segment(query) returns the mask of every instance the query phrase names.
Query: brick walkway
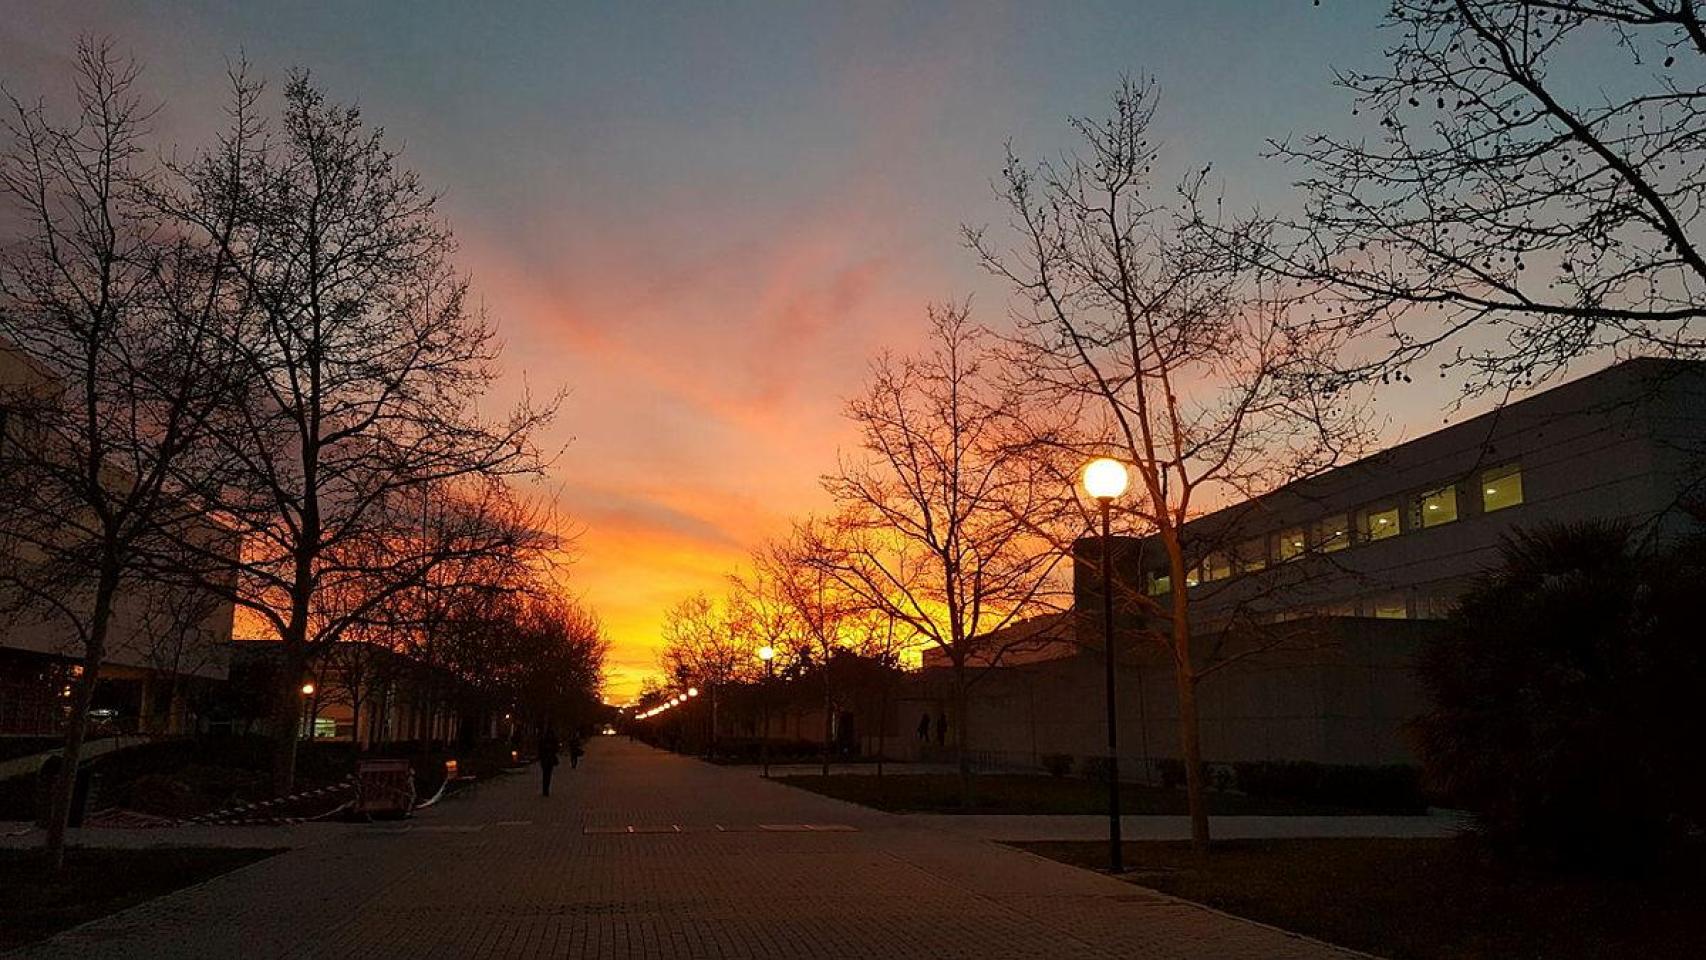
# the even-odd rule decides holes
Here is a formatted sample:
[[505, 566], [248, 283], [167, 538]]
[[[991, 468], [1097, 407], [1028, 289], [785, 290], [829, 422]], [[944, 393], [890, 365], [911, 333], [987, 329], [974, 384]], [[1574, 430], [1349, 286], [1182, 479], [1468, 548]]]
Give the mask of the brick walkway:
[[405, 825], [375, 826], [285, 854], [73, 931], [18, 954], [23, 957], [466, 958], [511, 957], [778, 957], [1294, 958], [1345, 958], [1356, 956], [967, 836], [906, 825], [904, 820], [607, 737], [594, 742], [581, 770], [560, 769], [554, 798], [538, 798], [534, 776], [485, 784], [470, 798], [446, 803]]

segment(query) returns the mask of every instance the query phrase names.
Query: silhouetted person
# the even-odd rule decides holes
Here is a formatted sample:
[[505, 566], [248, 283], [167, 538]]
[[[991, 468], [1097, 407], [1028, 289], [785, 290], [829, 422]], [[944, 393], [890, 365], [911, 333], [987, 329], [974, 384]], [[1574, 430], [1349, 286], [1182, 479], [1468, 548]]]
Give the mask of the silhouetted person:
[[539, 761], [542, 777], [542, 796], [549, 797], [553, 772], [559, 761], [560, 743], [553, 727], [547, 727], [539, 742]]
[[583, 736], [578, 732], [571, 736], [569, 747], [569, 752], [571, 769], [577, 768], [579, 761], [585, 753]]
[[925, 712], [921, 716], [917, 726], [917, 739], [921, 742], [928, 743], [930, 734], [931, 720], [929, 713]]

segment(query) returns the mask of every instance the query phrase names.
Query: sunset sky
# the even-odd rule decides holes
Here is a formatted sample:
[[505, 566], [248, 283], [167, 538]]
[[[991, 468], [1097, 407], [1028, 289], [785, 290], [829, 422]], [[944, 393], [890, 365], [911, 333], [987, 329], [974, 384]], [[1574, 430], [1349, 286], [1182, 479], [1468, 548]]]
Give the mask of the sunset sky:
[[[625, 697], [651, 669], [662, 609], [695, 589], [716, 590], [750, 547], [824, 501], [817, 482], [849, 435], [839, 412], [876, 350], [915, 343], [927, 301], [971, 297], [982, 320], [1002, 323], [1006, 299], [959, 245], [958, 228], [997, 217], [989, 187], [1007, 140], [1031, 155], [1063, 148], [1066, 115], [1099, 110], [1122, 71], [1156, 76], [1164, 91], [1159, 134], [1176, 169], [1213, 162], [1234, 205], [1290, 206], [1289, 171], [1258, 157], [1266, 138], [1347, 125], [1346, 98], [1330, 86], [1330, 66], [1371, 62], [1381, 46], [1373, 0], [1185, 0], [1126, 3], [834, 4], [527, 5], [338, 3], [142, 5], [0, 3], [0, 80], [16, 94], [62, 100], [76, 35], [98, 28], [144, 62], [146, 86], [167, 104], [158, 124], [165, 140], [193, 147], [221, 122], [224, 69], [241, 54], [276, 87], [291, 67], [309, 67], [332, 96], [358, 102], [443, 198], [480, 298], [504, 334], [508, 391], [571, 391], [550, 441], [566, 447], [545, 490], [581, 530], [571, 579], [614, 637], [610, 693]], [[1437, 394], [1388, 396], [1395, 433], [1422, 433], [1440, 422]]]

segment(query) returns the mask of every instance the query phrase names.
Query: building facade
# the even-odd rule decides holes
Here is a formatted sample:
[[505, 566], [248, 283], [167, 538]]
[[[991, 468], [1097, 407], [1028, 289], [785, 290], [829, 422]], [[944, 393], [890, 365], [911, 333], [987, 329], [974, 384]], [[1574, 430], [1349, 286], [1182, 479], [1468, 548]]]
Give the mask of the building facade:
[[[1176, 699], [1170, 653], [1155, 640], [1172, 589], [1190, 590], [1196, 667], [1208, 674], [1198, 688], [1203, 754], [1208, 762], [1288, 760], [1360, 765], [1414, 762], [1406, 724], [1427, 706], [1411, 665], [1417, 651], [1476, 577], [1496, 565], [1501, 541], [1519, 530], [1585, 521], [1623, 523], [1656, 543], [1699, 531], [1706, 477], [1706, 363], [1642, 359], [1627, 361], [1256, 499], [1228, 506], [1188, 523], [1183, 534], [1190, 569], [1183, 584], [1172, 583], [1163, 549], [1152, 537], [1112, 540], [1122, 770], [1153, 777], [1159, 763], [1179, 756]], [[1043, 766], [1050, 755], [1092, 759], [1107, 754], [1102, 683], [1101, 540], [1087, 537], [1074, 546], [1074, 612], [1028, 629], [1046, 653], [974, 671], [966, 727], [976, 759], [990, 767]], [[951, 680], [940, 664], [926, 664], [901, 715], [952, 715]], [[919, 738], [910, 753], [923, 758], [940, 757], [944, 744]]]
[[[198, 723], [198, 708], [212, 687], [227, 676], [226, 645], [232, 633], [233, 609], [230, 603], [187, 588], [131, 581], [120, 586], [92, 711], [92, 733], [180, 733]], [[82, 672], [83, 643], [74, 623], [56, 612], [53, 602], [29, 602], [23, 596], [0, 592], [0, 724], [0, 736], [53, 736], [61, 732], [69, 715], [71, 684]], [[0, 392], [50, 389], [42, 373], [21, 355], [0, 345]], [[0, 401], [0, 444], [26, 443], [29, 431]], [[30, 546], [0, 538], [0, 565], [31, 563]], [[77, 604], [77, 596], [55, 595], [51, 601]], [[209, 524], [208, 536], [218, 537], [221, 532]]]

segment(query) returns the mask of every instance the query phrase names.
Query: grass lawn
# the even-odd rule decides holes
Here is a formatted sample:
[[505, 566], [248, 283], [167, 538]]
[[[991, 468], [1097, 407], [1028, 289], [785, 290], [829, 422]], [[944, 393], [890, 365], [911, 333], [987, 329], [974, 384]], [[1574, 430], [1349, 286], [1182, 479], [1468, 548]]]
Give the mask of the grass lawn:
[[[778, 782], [892, 812], [1000, 814], [1106, 814], [1108, 789], [1104, 783], [1081, 779], [1019, 774], [987, 774], [974, 777], [974, 806], [961, 807], [958, 776], [951, 774], [907, 774], [895, 775], [784, 776], [776, 778]], [[1239, 794], [1213, 792], [1208, 795], [1211, 815], [1288, 815], [1357, 813], [1340, 807], [1326, 807], [1288, 800], [1252, 798]], [[1122, 783], [1120, 808], [1127, 814], [1183, 815], [1187, 812], [1184, 791]]]
[[[1637, 878], [1551, 872], [1494, 861], [1471, 839], [1360, 839], [1219, 842], [1206, 867], [1198, 864], [1185, 843], [1127, 842], [1124, 854], [1131, 882], [1261, 922], [1395, 960], [1487, 960], [1518, 957], [1563, 960], [1618, 957], [1691, 958], [1700, 956], [1706, 936], [1706, 850], [1692, 849], [1665, 868]], [[1056, 860], [1101, 870], [1107, 864], [1105, 843], [1015, 843], [1020, 848]]]
[[201, 848], [125, 850], [68, 849], [65, 873], [51, 880], [45, 879], [40, 850], [0, 850], [0, 951], [11, 949], [178, 889], [198, 883], [279, 852], [274, 850]]

